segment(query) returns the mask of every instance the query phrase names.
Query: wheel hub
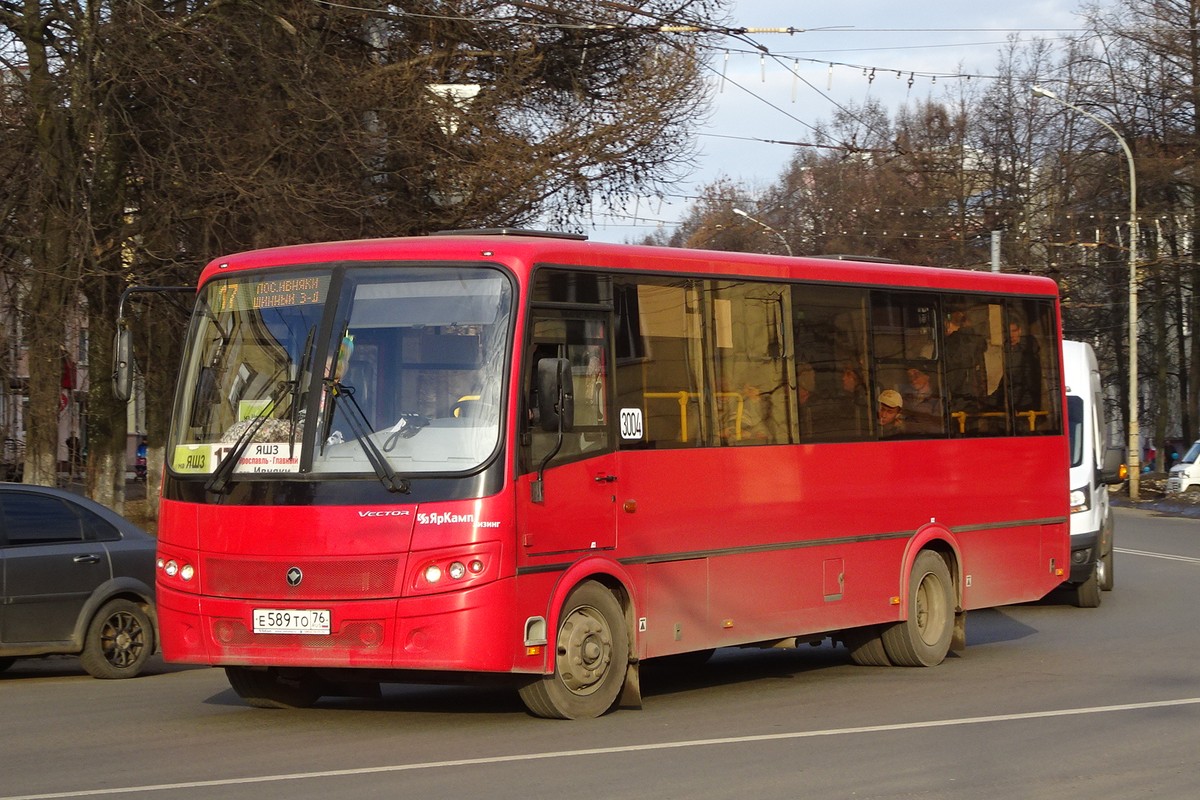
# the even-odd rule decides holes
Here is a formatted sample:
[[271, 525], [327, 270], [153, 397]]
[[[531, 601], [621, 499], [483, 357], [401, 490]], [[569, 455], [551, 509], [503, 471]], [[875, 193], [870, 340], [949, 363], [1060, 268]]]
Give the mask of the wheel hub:
[[612, 636], [599, 613], [590, 609], [581, 608], [574, 611], [563, 625], [557, 652], [558, 672], [563, 682], [572, 692], [583, 694], [593, 691], [604, 679], [612, 658]]

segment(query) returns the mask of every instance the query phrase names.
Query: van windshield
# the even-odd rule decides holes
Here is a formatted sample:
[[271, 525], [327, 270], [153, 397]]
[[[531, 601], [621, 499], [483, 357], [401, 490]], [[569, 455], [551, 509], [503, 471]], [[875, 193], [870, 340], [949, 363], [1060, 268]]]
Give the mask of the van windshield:
[[1081, 397], [1073, 395], [1067, 395], [1069, 443], [1070, 461], [1072, 467], [1080, 466], [1083, 462], [1084, 452], [1084, 403]]
[[1180, 463], [1185, 464], [1195, 463], [1200, 456], [1200, 441], [1196, 441], [1191, 447], [1185, 455], [1181, 458]]

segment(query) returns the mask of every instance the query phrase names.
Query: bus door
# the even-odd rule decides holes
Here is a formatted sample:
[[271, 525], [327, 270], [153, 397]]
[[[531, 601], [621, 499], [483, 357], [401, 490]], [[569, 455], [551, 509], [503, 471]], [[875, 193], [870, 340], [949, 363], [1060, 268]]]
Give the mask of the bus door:
[[[603, 312], [534, 307], [524, 364], [521, 469], [519, 506], [522, 551], [527, 555], [556, 555], [561, 557], [584, 551], [614, 549], [617, 491], [616, 457], [611, 439], [611, 344], [609, 315]], [[541, 397], [551, 390], [546, 384], [547, 367], [557, 367], [563, 398]], [[556, 408], [563, 399], [570, 410]]]

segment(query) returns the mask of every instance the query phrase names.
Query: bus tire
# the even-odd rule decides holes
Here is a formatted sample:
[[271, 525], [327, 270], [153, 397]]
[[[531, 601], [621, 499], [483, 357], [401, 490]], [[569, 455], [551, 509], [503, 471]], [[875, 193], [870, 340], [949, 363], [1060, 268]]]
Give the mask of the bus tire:
[[597, 581], [585, 581], [572, 591], [563, 606], [555, 643], [554, 669], [552, 673], [522, 687], [519, 691], [521, 698], [531, 713], [539, 717], [562, 719], [580, 719], [600, 717], [617, 703], [626, 675], [629, 656], [629, 634], [621, 606], [610, 590]]
[[293, 670], [283, 673], [276, 668], [256, 668], [236, 666], [226, 666], [225, 672], [231, 686], [241, 699], [249, 705], [258, 708], [298, 709], [311, 707], [321, 696], [321, 683], [309, 670]]
[[1080, 608], [1095, 608], [1101, 605], [1101, 590], [1097, 567], [1093, 564], [1093, 568], [1088, 578], [1082, 582], [1074, 585], [1075, 595], [1075, 605]]
[[147, 612], [136, 602], [118, 598], [105, 603], [90, 622], [86, 631], [80, 659], [82, 667], [93, 677], [101, 679], [117, 679], [134, 677], [141, 672], [155, 648], [153, 625]]
[[852, 662], [860, 666], [883, 667], [892, 666], [883, 643], [880, 626], [874, 625], [847, 630], [843, 634], [843, 642], [849, 651]]
[[908, 612], [906, 620], [885, 627], [882, 636], [884, 648], [891, 662], [898, 666], [934, 666], [942, 662], [948, 652], [953, 637], [955, 616], [955, 593], [949, 569], [944, 559], [933, 550], [923, 550], [918, 554], [909, 577], [907, 604]]

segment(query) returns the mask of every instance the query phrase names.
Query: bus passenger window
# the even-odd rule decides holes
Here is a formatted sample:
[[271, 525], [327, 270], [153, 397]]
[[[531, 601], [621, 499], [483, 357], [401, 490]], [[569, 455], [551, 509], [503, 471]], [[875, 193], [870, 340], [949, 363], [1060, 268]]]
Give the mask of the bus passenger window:
[[[955, 436], [977, 436], [1004, 432], [1005, 424], [995, 425], [989, 421], [999, 419], [1003, 423], [1003, 417], [988, 417], [995, 410], [989, 407], [988, 396], [1001, 379], [997, 370], [990, 367], [989, 350], [993, 347], [990, 334], [992, 317], [999, 318], [1001, 307], [997, 304], [989, 304], [983, 299], [954, 299], [946, 300], [947, 307], [943, 323], [943, 348], [946, 380], [945, 394], [950, 413], [950, 435]], [[993, 346], [999, 350], [998, 337]]]
[[1054, 345], [1057, 323], [1052, 305], [1046, 301], [1024, 300], [1011, 300], [1006, 303], [1005, 379], [1012, 418], [1012, 430], [1017, 435], [1032, 435], [1061, 432], [1059, 392], [1058, 360]]
[[800, 443], [862, 440], [872, 434], [874, 410], [864, 369], [866, 343], [867, 291], [859, 288], [803, 284], [792, 287], [792, 321], [795, 361], [795, 383], [798, 396]]
[[903, 426], [905, 435], [926, 436], [946, 435], [947, 418], [943, 395], [942, 370], [944, 359], [939, 346], [938, 297], [922, 293], [879, 291], [872, 294], [872, 351], [875, 381], [877, 392], [892, 390], [899, 393], [903, 401]]

